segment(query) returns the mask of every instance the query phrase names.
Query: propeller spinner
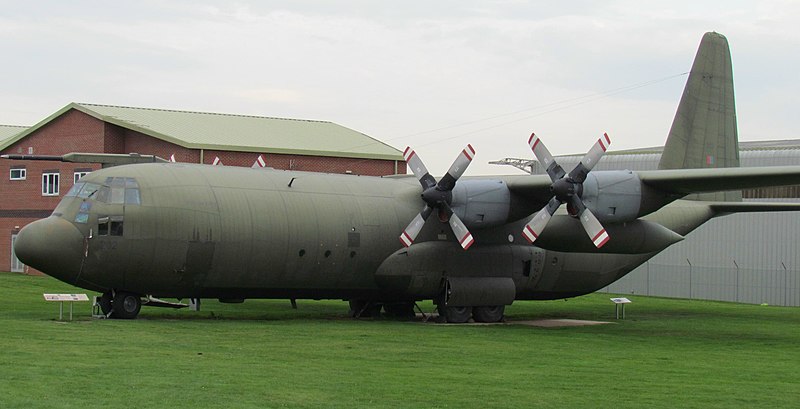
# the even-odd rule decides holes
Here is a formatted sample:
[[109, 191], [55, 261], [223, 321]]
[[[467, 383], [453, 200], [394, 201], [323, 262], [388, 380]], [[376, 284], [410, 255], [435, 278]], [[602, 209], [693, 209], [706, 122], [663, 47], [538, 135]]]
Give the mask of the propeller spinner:
[[549, 151], [535, 134], [531, 134], [529, 144], [533, 152], [539, 161], [545, 168], [552, 181], [551, 189], [553, 196], [545, 207], [540, 210], [526, 225], [521, 234], [531, 243], [535, 241], [544, 229], [553, 215], [562, 203], [566, 203], [569, 214], [578, 218], [589, 237], [597, 248], [602, 247], [610, 238], [603, 226], [589, 209], [584, 204], [581, 198], [583, 191], [583, 183], [591, 170], [603, 155], [611, 142], [607, 134], [600, 138], [584, 157], [578, 165], [568, 174], [558, 164]]
[[404, 158], [414, 174], [418, 179], [423, 189], [421, 196], [426, 205], [406, 228], [400, 236], [401, 243], [407, 247], [411, 245], [434, 209], [438, 209], [440, 220], [449, 222], [450, 226], [463, 249], [468, 249], [474, 242], [472, 235], [464, 224], [452, 210], [450, 206], [452, 199], [452, 191], [456, 183], [473, 159], [475, 152], [472, 146], [468, 144], [451, 166], [446, 174], [437, 182], [434, 177], [430, 175], [419, 156], [408, 146], [404, 152]]

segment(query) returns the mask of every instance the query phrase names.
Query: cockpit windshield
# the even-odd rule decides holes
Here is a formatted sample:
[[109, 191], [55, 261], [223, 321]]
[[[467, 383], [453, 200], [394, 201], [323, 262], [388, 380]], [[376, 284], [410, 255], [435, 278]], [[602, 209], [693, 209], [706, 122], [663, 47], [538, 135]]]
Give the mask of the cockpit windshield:
[[137, 182], [134, 178], [116, 177], [108, 177], [103, 185], [89, 182], [77, 182], [64, 197], [93, 198], [98, 201], [103, 203], [114, 204], [139, 205], [141, 202], [139, 186]]

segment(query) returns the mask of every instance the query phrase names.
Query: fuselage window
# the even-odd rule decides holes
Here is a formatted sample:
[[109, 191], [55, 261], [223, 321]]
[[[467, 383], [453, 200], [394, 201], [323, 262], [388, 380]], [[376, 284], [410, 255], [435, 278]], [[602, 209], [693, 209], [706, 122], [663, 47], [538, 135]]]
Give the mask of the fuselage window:
[[109, 232], [109, 218], [107, 217], [102, 217], [98, 218], [98, 235], [101, 236], [107, 236]]
[[112, 216], [110, 223], [110, 236], [123, 236], [123, 220], [122, 216]]
[[101, 236], [123, 236], [123, 216], [107, 216], [98, 218], [98, 235]]

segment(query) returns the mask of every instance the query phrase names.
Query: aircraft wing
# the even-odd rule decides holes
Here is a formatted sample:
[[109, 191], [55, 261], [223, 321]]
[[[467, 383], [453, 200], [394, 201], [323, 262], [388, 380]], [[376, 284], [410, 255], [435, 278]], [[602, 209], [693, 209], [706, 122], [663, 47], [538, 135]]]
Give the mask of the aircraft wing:
[[760, 187], [800, 184], [800, 166], [777, 166], [773, 167], [743, 167], [721, 168], [687, 169], [657, 170], [636, 172], [643, 183], [660, 191], [676, 194], [686, 194], [735, 190]]
[[543, 205], [549, 201], [552, 196], [550, 189], [551, 184], [553, 183], [548, 175], [518, 175], [503, 177], [510, 191], [523, 197], [539, 202]]

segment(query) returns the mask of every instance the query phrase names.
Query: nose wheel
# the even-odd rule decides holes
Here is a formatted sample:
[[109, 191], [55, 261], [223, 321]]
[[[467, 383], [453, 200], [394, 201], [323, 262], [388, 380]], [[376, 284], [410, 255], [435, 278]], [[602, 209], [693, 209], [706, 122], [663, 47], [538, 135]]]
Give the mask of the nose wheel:
[[106, 292], [98, 299], [98, 303], [103, 314], [110, 318], [125, 319], [135, 319], [140, 311], [141, 307], [141, 296], [132, 293], [120, 291], [114, 292]]

